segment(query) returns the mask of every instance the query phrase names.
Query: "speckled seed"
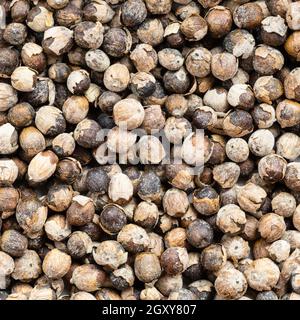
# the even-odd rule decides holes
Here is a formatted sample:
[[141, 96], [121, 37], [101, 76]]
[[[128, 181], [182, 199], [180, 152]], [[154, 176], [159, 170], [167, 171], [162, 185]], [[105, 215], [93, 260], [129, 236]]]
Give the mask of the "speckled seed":
[[244, 273], [247, 280], [249, 286], [255, 290], [260, 291], [271, 290], [276, 285], [279, 278], [280, 273], [279, 269], [276, 264], [267, 258], [262, 258], [253, 261], [246, 269]]
[[110, 270], [112, 270], [116, 269], [121, 265], [125, 263], [126, 263], [128, 254], [124, 249], [121, 244], [116, 241], [110, 240], [109, 240], [101, 242], [93, 252], [93, 256], [97, 264], [102, 266]]
[[230, 162], [225, 162], [222, 164], [218, 165], [214, 167], [213, 172], [213, 177], [216, 182], [223, 188], [228, 188], [233, 187], [233, 186], [237, 181], [239, 177], [240, 173], [240, 168], [236, 163]]
[[273, 198], [271, 202], [272, 208], [272, 209], [275, 213], [283, 216], [284, 217], [290, 217], [294, 214], [296, 207], [296, 201], [293, 195], [289, 193], [285, 192], [281, 192], [274, 197]]
[[264, 75], [271, 75], [278, 71], [283, 67], [284, 63], [284, 58], [280, 51], [269, 46], [264, 45], [260, 45], [255, 49], [253, 63], [254, 70], [258, 72], [259, 74]]
[[262, 206], [267, 196], [267, 194], [263, 188], [251, 182], [249, 182], [237, 190], [237, 201], [240, 207], [247, 212], [251, 213], [255, 215], [258, 213]]
[[278, 263], [285, 261], [289, 256], [290, 254], [290, 245], [287, 241], [283, 240], [278, 240], [274, 242], [267, 248], [267, 249], [270, 258], [274, 261]]
[[276, 144], [276, 153], [285, 158], [286, 159], [293, 161], [300, 155], [300, 137], [294, 133], [289, 132], [285, 132], [287, 133], [284, 133], [277, 139]]
[[145, 112], [143, 107], [140, 102], [135, 99], [125, 99], [116, 103], [113, 108], [113, 115], [115, 124], [119, 126], [119, 127], [123, 127], [129, 130], [135, 129], [141, 125], [144, 119]]
[[233, 204], [228, 204], [223, 207], [218, 211], [217, 216], [216, 224], [224, 233], [235, 234], [236, 234], [242, 231], [246, 222], [246, 216], [244, 212], [237, 205]]
[[27, 282], [32, 280], [38, 278], [41, 273], [42, 273], [41, 260], [37, 253], [35, 251], [31, 250], [26, 250], [23, 255], [23, 256], [15, 260], [15, 266], [14, 271], [12, 274], [13, 279], [22, 281], [23, 282]]
[[71, 257], [65, 253], [57, 249], [53, 249], [46, 255], [43, 261], [42, 268], [44, 272], [49, 278], [56, 279], [62, 278], [65, 274], [66, 275], [69, 270], [71, 266]]
[[116, 63], [107, 68], [104, 74], [104, 76], [103, 81], [106, 88], [111, 91], [116, 92], [120, 92], [126, 89], [129, 83], [130, 79], [130, 75], [128, 70], [126, 66], [122, 65], [123, 64]]
[[238, 62], [237, 58], [233, 55], [229, 53], [220, 53], [212, 56], [211, 67], [211, 69], [213, 76], [222, 81], [228, 80], [234, 77], [238, 69]]
[[173, 188], [168, 190], [165, 194], [163, 198], [163, 206], [165, 211], [171, 216], [179, 217], [183, 216], [186, 212], [188, 208], [189, 204], [188, 198], [185, 192], [184, 191]]
[[271, 153], [273, 149], [275, 143], [275, 139], [273, 134], [269, 130], [263, 129], [258, 129], [260, 130], [256, 130], [254, 133], [253, 132], [249, 138], [248, 143], [250, 151], [256, 156], [262, 157], [267, 155]]
[[243, 296], [247, 289], [247, 282], [245, 276], [239, 271], [235, 269], [232, 269], [221, 272], [219, 274], [215, 282], [215, 288], [217, 292], [222, 298], [229, 299], [237, 299]]
[[188, 265], [188, 254], [186, 248], [174, 247], [165, 250], [161, 257], [161, 265], [165, 272], [170, 275], [175, 275], [181, 273], [185, 271]]
[[158, 60], [160, 64], [161, 65], [168, 70], [173, 71], [179, 70], [183, 65], [184, 61], [184, 59], [180, 51], [176, 49], [168, 48], [167, 48], [160, 50], [158, 53]]
[[119, 233], [117, 237], [118, 242], [121, 243], [124, 248], [128, 251], [134, 253], [136, 253], [144, 251], [150, 244], [150, 240], [148, 235], [144, 229], [136, 225], [132, 224], [126, 224]]
[[148, 283], [154, 280], [158, 279], [161, 274], [161, 268], [159, 259], [155, 254], [151, 253], [139, 253], [136, 257], [134, 263], [134, 270], [136, 275], [139, 280], [143, 282]]
[[262, 238], [263, 238], [268, 242], [273, 242], [281, 238], [286, 229], [286, 226], [283, 217], [273, 213], [269, 213], [264, 215], [263, 215], [259, 221], [258, 230]]
[[226, 144], [226, 153], [229, 159], [233, 161], [238, 163], [247, 160], [247, 159], [249, 155], [249, 149], [247, 143], [244, 139], [240, 138], [231, 138]]
[[78, 289], [87, 292], [93, 292], [100, 289], [102, 286], [104, 282], [105, 278], [105, 273], [101, 270], [95, 265], [91, 264], [86, 264], [76, 267], [74, 270], [70, 282], [74, 284]]
[[57, 241], [61, 241], [67, 238], [71, 233], [71, 228], [67, 221], [63, 215], [54, 215], [50, 217], [49, 217], [46, 222], [44, 226], [47, 236], [50, 240]]
[[222, 269], [225, 266], [227, 258], [227, 254], [225, 249], [222, 245], [218, 244], [212, 244], [204, 249], [201, 254], [200, 260], [202, 265], [204, 269], [215, 272]]
[[230, 237], [232, 236], [228, 236], [224, 235], [222, 239], [222, 245], [223, 245], [225, 249], [227, 254], [227, 258], [231, 260], [235, 263], [240, 260], [248, 257], [250, 253], [250, 248], [247, 240], [246, 242], [242, 237], [238, 236]]
[[283, 86], [280, 80], [272, 76], [263, 76], [258, 78], [254, 84], [253, 89], [256, 98], [260, 101], [268, 104], [272, 104], [272, 102], [282, 96], [283, 92]]
[[286, 161], [281, 157], [277, 155], [271, 154], [261, 158], [261, 159], [258, 164], [258, 172], [260, 177], [265, 181], [270, 183], [274, 183], [281, 180], [285, 177], [287, 165], [286, 166]]

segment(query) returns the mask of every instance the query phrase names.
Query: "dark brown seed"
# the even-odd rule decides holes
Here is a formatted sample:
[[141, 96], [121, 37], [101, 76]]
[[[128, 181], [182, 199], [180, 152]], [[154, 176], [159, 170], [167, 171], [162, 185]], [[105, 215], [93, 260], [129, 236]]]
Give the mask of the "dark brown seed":
[[187, 239], [190, 244], [197, 248], [204, 248], [211, 244], [213, 240], [214, 234], [212, 229], [210, 225], [205, 221], [200, 219], [197, 219], [194, 221], [188, 226], [187, 231]]
[[102, 168], [98, 167], [99, 168], [93, 168], [88, 171], [86, 178], [86, 184], [88, 189], [92, 192], [98, 192], [103, 194], [107, 192], [109, 183], [109, 178], [107, 174]]
[[17, 51], [12, 48], [1, 48], [0, 53], [0, 74], [6, 75], [8, 76], [12, 74], [12, 73], [17, 67], [19, 63], [19, 55]]
[[107, 204], [103, 209], [100, 215], [100, 225], [103, 230], [109, 234], [116, 234], [126, 225], [127, 219], [124, 210], [120, 206], [113, 204]]

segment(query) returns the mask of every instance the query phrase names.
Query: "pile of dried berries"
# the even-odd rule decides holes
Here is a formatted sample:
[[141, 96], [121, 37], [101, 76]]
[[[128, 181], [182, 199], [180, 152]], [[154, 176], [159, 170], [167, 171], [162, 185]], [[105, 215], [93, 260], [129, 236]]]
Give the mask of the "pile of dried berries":
[[[0, 8], [0, 300], [52, 300], [56, 299], [87, 300], [126, 299], [156, 300], [217, 299], [266, 300], [277, 299], [300, 300], [300, 66], [300, 1], [282, 0], [249, 1], [243, 0], [1, 0]], [[196, 133], [199, 129], [205, 132], [201, 146], [196, 144]], [[200, 157], [204, 164], [196, 174], [193, 166]], [[180, 154], [183, 163], [165, 162], [165, 158], [175, 159]]]

